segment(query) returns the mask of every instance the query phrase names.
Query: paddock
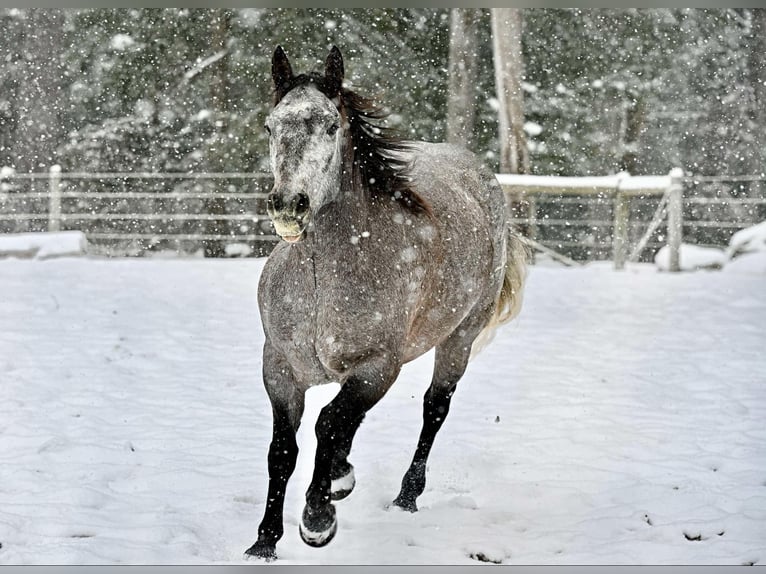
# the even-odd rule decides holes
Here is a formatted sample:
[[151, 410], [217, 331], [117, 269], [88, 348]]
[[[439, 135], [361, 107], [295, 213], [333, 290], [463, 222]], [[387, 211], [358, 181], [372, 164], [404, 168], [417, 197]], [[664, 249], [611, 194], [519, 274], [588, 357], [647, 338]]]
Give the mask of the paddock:
[[[299, 438], [300, 458], [286, 497], [286, 527], [279, 564], [316, 564], [740, 564], [766, 561], [766, 373], [763, 275], [736, 272], [661, 273], [648, 264], [630, 264], [620, 273], [603, 261], [576, 268], [533, 265], [520, 318], [500, 330], [494, 342], [469, 365], [428, 467], [428, 485], [416, 514], [388, 508], [410, 459], [421, 421], [421, 397], [429, 383], [432, 353], [406, 366], [399, 380], [363, 423], [350, 457], [357, 470], [357, 489], [341, 505], [339, 535], [330, 546], [315, 550], [300, 542], [297, 523], [313, 463], [313, 420], [338, 386], [312, 388]], [[262, 334], [254, 298], [262, 260], [61, 258], [47, 261], [0, 259], [0, 564], [239, 563], [262, 515], [267, 479], [265, 459], [271, 432], [270, 407], [260, 379]]]

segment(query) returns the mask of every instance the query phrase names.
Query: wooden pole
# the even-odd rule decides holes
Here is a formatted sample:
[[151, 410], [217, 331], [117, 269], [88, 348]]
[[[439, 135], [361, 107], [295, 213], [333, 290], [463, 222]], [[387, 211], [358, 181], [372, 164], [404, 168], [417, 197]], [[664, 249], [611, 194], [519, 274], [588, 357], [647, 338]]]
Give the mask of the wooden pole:
[[670, 250], [669, 271], [676, 272], [681, 271], [680, 262], [680, 251], [682, 242], [683, 226], [683, 181], [682, 183], [683, 171], [679, 168], [674, 168], [670, 173], [671, 182], [668, 199], [668, 245]]
[[60, 230], [61, 216], [61, 167], [58, 165], [52, 165], [49, 171], [49, 208], [48, 231], [53, 232]]
[[615, 194], [614, 207], [613, 255], [614, 265], [615, 270], [622, 270], [625, 266], [628, 235], [629, 205], [629, 198], [618, 188]]

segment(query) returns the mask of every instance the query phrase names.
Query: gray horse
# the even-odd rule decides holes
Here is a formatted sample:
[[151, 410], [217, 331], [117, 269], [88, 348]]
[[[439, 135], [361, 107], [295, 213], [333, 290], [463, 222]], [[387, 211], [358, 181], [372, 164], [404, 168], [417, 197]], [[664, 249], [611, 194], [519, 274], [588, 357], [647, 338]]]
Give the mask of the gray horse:
[[275, 545], [283, 534], [283, 509], [286, 485], [295, 468], [298, 449], [295, 436], [304, 410], [304, 394], [311, 385], [340, 382], [340, 391], [320, 413], [316, 426], [317, 445], [314, 469], [299, 530], [303, 540], [314, 547], [328, 544], [338, 528], [333, 501], [348, 496], [355, 484], [353, 468], [347, 459], [355, 434], [367, 411], [382, 398], [399, 374], [402, 365], [436, 347], [433, 380], [424, 398], [423, 425], [416, 451], [394, 504], [409, 511], [417, 511], [416, 499], [424, 491], [426, 461], [435, 436], [447, 416], [451, 398], [472, 354], [499, 324], [512, 319], [520, 310], [526, 257], [522, 241], [509, 230], [505, 197], [492, 173], [478, 164], [473, 154], [457, 146], [403, 141], [377, 123], [386, 116], [374, 103], [343, 86], [344, 67], [340, 51], [334, 46], [327, 58], [325, 72], [295, 75], [282, 48], [277, 46], [271, 65], [275, 89], [274, 108], [267, 120], [274, 185], [268, 199], [268, 213], [281, 239], [264, 266], [257, 298], [264, 328], [263, 381], [272, 405], [273, 434], [268, 455], [269, 484], [264, 515], [256, 542], [245, 553], [269, 560], [276, 558]]

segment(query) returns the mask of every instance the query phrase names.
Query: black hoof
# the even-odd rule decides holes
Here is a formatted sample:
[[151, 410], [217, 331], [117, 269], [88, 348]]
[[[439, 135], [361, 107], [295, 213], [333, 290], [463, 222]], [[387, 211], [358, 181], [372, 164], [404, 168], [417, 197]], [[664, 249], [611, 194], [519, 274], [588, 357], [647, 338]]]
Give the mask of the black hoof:
[[257, 542], [244, 552], [246, 557], [250, 556], [265, 560], [267, 563], [277, 559], [275, 546]]
[[335, 507], [331, 504], [329, 504], [320, 511], [312, 511], [307, 505], [304, 509], [301, 522], [299, 526], [300, 535], [303, 541], [308, 545], [314, 547], [321, 547], [327, 545], [334, 537], [337, 532], [337, 521]]
[[414, 498], [404, 497], [400, 494], [393, 502], [392, 504], [406, 511], [413, 513], [418, 511], [415, 499]]
[[353, 466], [348, 465], [349, 468], [347, 473], [342, 477], [332, 480], [331, 485], [331, 500], [336, 501], [341, 500], [347, 497], [353, 490], [355, 486], [355, 478]]

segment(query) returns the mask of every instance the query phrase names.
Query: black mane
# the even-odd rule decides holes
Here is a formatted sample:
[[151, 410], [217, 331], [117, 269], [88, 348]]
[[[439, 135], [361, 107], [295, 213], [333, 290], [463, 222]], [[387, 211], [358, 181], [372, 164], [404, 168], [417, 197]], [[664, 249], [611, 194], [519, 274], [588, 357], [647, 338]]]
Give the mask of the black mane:
[[[352, 177], [355, 185], [367, 190], [375, 201], [386, 198], [396, 201], [414, 212], [430, 212], [430, 208], [426, 201], [411, 188], [406, 161], [394, 157], [409, 149], [409, 145], [394, 129], [377, 125], [389, 115], [370, 98], [362, 96], [349, 89], [341, 88], [339, 94], [339, 107], [341, 115], [348, 122], [349, 128], [351, 148]], [[316, 73], [295, 75], [278, 87], [274, 95], [274, 105], [278, 104], [281, 99], [294, 88], [312, 83], [321, 92], [330, 99], [338, 97], [333, 91], [325, 76]]]

